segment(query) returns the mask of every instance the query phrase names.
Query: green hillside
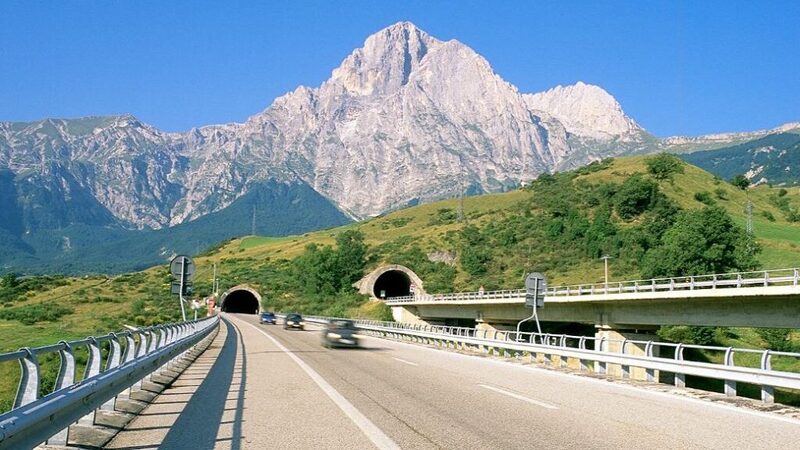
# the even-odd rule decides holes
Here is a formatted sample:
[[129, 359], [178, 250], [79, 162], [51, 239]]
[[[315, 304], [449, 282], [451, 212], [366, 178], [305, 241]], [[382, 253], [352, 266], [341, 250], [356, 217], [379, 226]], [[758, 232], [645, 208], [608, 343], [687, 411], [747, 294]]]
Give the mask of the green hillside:
[[[333, 229], [280, 238], [250, 236], [224, 242], [196, 260], [195, 289], [198, 295], [210, 294], [213, 263], [217, 265], [222, 290], [241, 283], [249, 283], [261, 292], [268, 308], [337, 315], [386, 317], [387, 309], [380, 303], [371, 303], [355, 293], [349, 284], [371, 269], [387, 262], [407, 265], [421, 276], [429, 293], [475, 289], [482, 284], [487, 289], [520, 288], [525, 273], [536, 270], [546, 274], [551, 284], [599, 282], [603, 277], [602, 254], [611, 254], [611, 279], [634, 279], [666, 269], [657, 262], [675, 257], [668, 245], [681, 229], [699, 220], [712, 220], [724, 227], [729, 248], [716, 259], [703, 260], [700, 266], [691, 261], [673, 260], [684, 270], [727, 270], [733, 265], [767, 268], [795, 267], [799, 266], [800, 225], [789, 220], [800, 205], [800, 188], [779, 189], [762, 186], [743, 191], [694, 166], [682, 164], [677, 172], [659, 179], [648, 171], [648, 157], [630, 157], [594, 164], [570, 173], [543, 176], [527, 187], [512, 192], [464, 198], [462, 215], [459, 200], [443, 201], [405, 209], [373, 219]], [[179, 310], [177, 300], [168, 294], [169, 278], [165, 265], [139, 272], [110, 278], [30, 278], [0, 285], [0, 351], [83, 336], [120, 328], [123, 324], [142, 325], [177, 319]], [[747, 199], [753, 202], [753, 230], [760, 252], [743, 254]], [[12, 389], [14, 367], [0, 367], [0, 391]], [[739, 345], [767, 346], [758, 333], [748, 332]], [[349, 243], [345, 249], [336, 246], [337, 240]]]

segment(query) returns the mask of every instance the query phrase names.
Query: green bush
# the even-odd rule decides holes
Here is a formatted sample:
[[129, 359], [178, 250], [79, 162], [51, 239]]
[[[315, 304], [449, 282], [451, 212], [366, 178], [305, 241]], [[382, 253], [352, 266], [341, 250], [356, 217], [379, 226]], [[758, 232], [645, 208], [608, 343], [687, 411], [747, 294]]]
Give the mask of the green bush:
[[16, 320], [26, 325], [31, 325], [39, 322], [48, 321], [50, 322], [59, 320], [63, 316], [74, 313], [74, 310], [70, 307], [55, 303], [43, 303], [38, 304], [14, 307], [0, 310], [0, 319], [5, 320]]
[[711, 206], [715, 204], [716, 203], [711, 197], [710, 193], [706, 192], [707, 191], [703, 191], [701, 192], [696, 192], [694, 195], [694, 199], [700, 202], [709, 206]]
[[654, 178], [661, 181], [666, 180], [671, 180], [675, 174], [684, 173], [684, 162], [674, 155], [666, 153], [662, 153], [644, 160], [648, 171]]
[[742, 174], [738, 174], [730, 180], [730, 184], [742, 190], [746, 190], [750, 186], [751, 182], [746, 176]]
[[766, 343], [768, 348], [775, 351], [789, 352], [794, 350], [793, 342], [790, 339], [790, 335], [792, 330], [788, 329], [772, 328], [760, 328], [755, 331]]

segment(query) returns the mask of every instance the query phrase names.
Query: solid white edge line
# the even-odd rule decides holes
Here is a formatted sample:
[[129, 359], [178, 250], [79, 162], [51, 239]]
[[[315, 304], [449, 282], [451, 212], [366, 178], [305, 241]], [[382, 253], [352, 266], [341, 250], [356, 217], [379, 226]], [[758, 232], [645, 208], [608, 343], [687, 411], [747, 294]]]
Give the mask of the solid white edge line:
[[408, 361], [400, 358], [394, 357], [391, 358], [402, 363], [413, 366], [418, 366], [419, 364], [414, 362]]
[[534, 366], [522, 366], [514, 362], [483, 358], [477, 355], [468, 355], [424, 346], [416, 344], [371, 336], [367, 337], [384, 342], [389, 342], [404, 346], [452, 356], [456, 358], [463, 358], [512, 368], [516, 370], [531, 371], [554, 377], [568, 377], [577, 382], [601, 385], [610, 389], [621, 389], [633, 391], [643, 394], [696, 404], [702, 406], [724, 410], [733, 413], [739, 413], [769, 420], [773, 420], [800, 426], [800, 419], [792, 417], [780, 416], [772, 413], [754, 410], [722, 403], [665, 392], [646, 389], [630, 385], [602, 380], [580, 375], [556, 371]]
[[557, 407], [548, 403], [543, 402], [528, 398], [518, 394], [495, 387], [488, 385], [482, 384], [478, 384], [478, 386], [485, 388], [504, 395], [523, 401], [545, 408], [550, 409], [558, 409]]
[[378, 449], [395, 449], [399, 450], [400, 446], [396, 443], [370, 420], [359, 411], [320, 375], [303, 361], [284, 346], [276, 339], [254, 325], [244, 321], [242, 321], [272, 341], [278, 348], [289, 356], [323, 391], [351, 420], [365, 435]]

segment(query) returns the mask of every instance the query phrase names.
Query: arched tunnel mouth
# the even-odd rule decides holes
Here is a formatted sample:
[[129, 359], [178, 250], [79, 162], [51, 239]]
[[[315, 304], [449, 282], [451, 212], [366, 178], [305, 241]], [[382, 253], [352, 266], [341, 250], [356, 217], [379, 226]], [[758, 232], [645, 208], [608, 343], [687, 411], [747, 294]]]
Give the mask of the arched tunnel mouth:
[[399, 270], [389, 270], [378, 277], [375, 282], [373, 288], [373, 295], [377, 298], [387, 298], [407, 296], [411, 295], [411, 280], [408, 274]]
[[250, 291], [243, 289], [239, 289], [231, 292], [226, 296], [220, 310], [224, 312], [236, 313], [257, 314], [259, 310], [259, 302], [256, 296]]

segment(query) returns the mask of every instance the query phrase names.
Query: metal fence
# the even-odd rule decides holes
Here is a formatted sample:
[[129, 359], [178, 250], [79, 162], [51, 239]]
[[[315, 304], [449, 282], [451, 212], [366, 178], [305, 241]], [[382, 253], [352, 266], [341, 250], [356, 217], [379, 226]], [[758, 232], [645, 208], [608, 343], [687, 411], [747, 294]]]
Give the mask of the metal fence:
[[[774, 388], [800, 389], [800, 373], [773, 369], [774, 361], [780, 360], [781, 366], [790, 366], [800, 361], [800, 353], [764, 350], [623, 339], [618, 340], [601, 337], [491, 330], [478, 330], [474, 328], [400, 323], [363, 320], [353, 320], [358, 328], [373, 335], [456, 348], [469, 348], [484, 352], [492, 352], [507, 356], [518, 356], [522, 352], [532, 355], [541, 355], [545, 364], [557, 364], [554, 357], [558, 356], [558, 364], [566, 367], [571, 359], [579, 369], [600, 374], [609, 374], [609, 364], [619, 366], [621, 377], [630, 378], [632, 368], [644, 369], [646, 381], [656, 382], [656, 371], [673, 374], [675, 387], [686, 387], [686, 375], [699, 376], [723, 381], [725, 395], [737, 396], [737, 382], [760, 386], [762, 401], [769, 403], [774, 402]], [[687, 350], [698, 350], [710, 354], [717, 353], [722, 363], [686, 360]], [[303, 320], [314, 323], [324, 323], [334, 318], [307, 316]], [[756, 364], [742, 365], [753, 360]], [[737, 357], [744, 362], [737, 365]]]
[[[20, 380], [12, 409], [0, 416], [0, 449], [31, 448], [43, 442], [54, 445], [67, 445], [70, 424], [94, 425], [96, 410], [114, 411], [116, 399], [127, 399], [131, 389], [139, 388], [143, 382], [158, 369], [167, 366], [207, 336], [218, 326], [220, 319], [217, 316], [190, 322], [162, 325], [83, 339], [35, 348], [24, 348], [14, 352], [0, 354], [0, 363], [18, 361], [20, 369]], [[60, 360], [59, 372], [52, 392], [39, 398], [42, 375], [39, 359], [44, 355], [58, 353]], [[76, 350], [86, 348], [88, 357], [82, 379], [76, 382]]]
[[[800, 287], [800, 269], [795, 268], [760, 271], [678, 277], [599, 283], [558, 286], [547, 288], [546, 297], [555, 297], [636, 293], [705, 290], [785, 286]], [[507, 300], [523, 302], [525, 295], [525, 289], [479, 292], [472, 292], [441, 294], [424, 294], [387, 298], [386, 303], [391, 304], [423, 302], [459, 302], [464, 301], [487, 302]]]

